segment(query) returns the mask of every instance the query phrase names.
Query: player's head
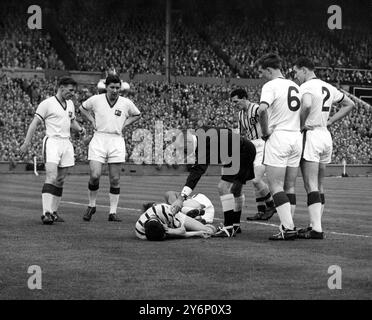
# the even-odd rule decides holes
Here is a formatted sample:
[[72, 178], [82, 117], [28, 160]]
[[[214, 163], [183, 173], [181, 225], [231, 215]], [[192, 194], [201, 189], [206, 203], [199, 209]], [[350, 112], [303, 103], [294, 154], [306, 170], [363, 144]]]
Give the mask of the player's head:
[[162, 223], [156, 218], [151, 218], [144, 224], [145, 234], [147, 239], [151, 241], [160, 241], [164, 240], [166, 236], [165, 229]]
[[246, 101], [248, 100], [248, 96], [247, 91], [241, 88], [239, 88], [234, 90], [233, 90], [230, 95], [231, 101], [233, 104], [235, 106], [240, 110], [244, 109], [246, 106]]
[[294, 71], [294, 78], [298, 80], [300, 84], [304, 83], [309, 78], [314, 76], [315, 65], [314, 64], [312, 60], [306, 57], [301, 57], [299, 58], [298, 58], [294, 65], [293, 69]]
[[109, 74], [106, 78], [105, 82], [107, 93], [108, 94], [110, 98], [116, 98], [118, 95], [120, 91], [121, 87], [121, 81], [118, 75], [113, 74]]
[[68, 100], [72, 98], [74, 96], [77, 84], [77, 83], [73, 78], [66, 76], [64, 76], [58, 79], [58, 90], [60, 93], [63, 99]]
[[268, 53], [261, 57], [256, 63], [260, 77], [262, 77], [268, 80], [270, 80], [274, 78], [276, 72], [281, 70], [282, 64], [282, 60], [279, 55], [278, 55], [274, 53]]

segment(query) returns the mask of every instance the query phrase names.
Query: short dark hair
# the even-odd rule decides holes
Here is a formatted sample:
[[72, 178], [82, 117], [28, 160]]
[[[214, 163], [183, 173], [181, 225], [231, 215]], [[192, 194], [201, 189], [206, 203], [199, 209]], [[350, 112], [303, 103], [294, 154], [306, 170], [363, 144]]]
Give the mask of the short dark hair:
[[77, 82], [72, 78], [68, 76], [63, 76], [58, 79], [58, 87], [63, 86], [70, 85], [77, 86]]
[[144, 226], [146, 238], [151, 241], [160, 241], [164, 240], [165, 236], [165, 231], [164, 227], [160, 221], [154, 218], [147, 221]]
[[115, 74], [110, 74], [106, 77], [105, 84], [106, 86], [110, 85], [112, 83], [117, 83], [121, 84], [121, 81], [119, 76]]
[[234, 98], [232, 97], [237, 96], [239, 100], [240, 99], [246, 99], [248, 98], [248, 94], [247, 94], [246, 90], [242, 89], [243, 88], [240, 88], [233, 90], [230, 95], [230, 98]]
[[259, 59], [257, 60], [256, 65], [257, 67], [260, 66], [264, 69], [269, 68], [269, 67], [275, 69], [281, 69], [282, 65], [282, 60], [278, 54], [272, 53], [268, 53], [264, 55]]
[[315, 66], [313, 62], [310, 58], [304, 57], [300, 57], [296, 60], [295, 65], [296, 67], [300, 68], [305, 67], [310, 70], [313, 71], [315, 68]]

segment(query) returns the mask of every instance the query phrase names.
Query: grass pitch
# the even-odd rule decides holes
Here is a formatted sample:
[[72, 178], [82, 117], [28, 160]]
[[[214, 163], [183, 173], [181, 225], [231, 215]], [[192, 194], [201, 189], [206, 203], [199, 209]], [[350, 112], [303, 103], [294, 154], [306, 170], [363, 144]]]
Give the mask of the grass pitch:
[[[281, 242], [268, 241], [268, 237], [277, 231], [278, 217], [274, 216], [270, 221], [262, 223], [245, 221], [246, 216], [255, 214], [255, 205], [252, 187], [249, 183], [245, 186], [246, 204], [242, 217], [243, 233], [232, 239], [205, 239], [169, 240], [162, 242], [139, 241], [135, 238], [133, 228], [143, 202], [162, 199], [162, 194], [168, 190], [181, 190], [186, 176], [162, 177], [156, 176], [122, 176], [121, 195], [118, 213], [124, 222], [118, 223], [108, 222], [108, 177], [102, 177], [97, 204], [97, 212], [90, 223], [81, 220], [87, 204], [87, 176], [67, 176], [60, 212], [67, 222], [46, 226], [41, 224], [41, 190], [45, 176], [21, 175], [0, 175], [0, 299], [186, 299], [240, 300], [253, 299], [371, 299], [372, 287], [372, 214], [372, 178], [326, 178], [326, 207], [323, 223], [326, 240], [300, 240]], [[202, 177], [196, 191], [205, 193], [216, 206], [216, 223], [222, 222], [222, 213], [217, 191], [218, 177]], [[298, 227], [306, 226], [308, 222], [305, 193], [300, 177], [297, 183], [297, 206], [295, 222]], [[27, 284], [30, 275], [27, 271], [30, 265], [39, 265], [42, 271], [42, 290], [29, 290]], [[327, 285], [329, 277], [328, 268], [333, 265], [341, 266], [342, 273], [342, 290], [330, 290]]]

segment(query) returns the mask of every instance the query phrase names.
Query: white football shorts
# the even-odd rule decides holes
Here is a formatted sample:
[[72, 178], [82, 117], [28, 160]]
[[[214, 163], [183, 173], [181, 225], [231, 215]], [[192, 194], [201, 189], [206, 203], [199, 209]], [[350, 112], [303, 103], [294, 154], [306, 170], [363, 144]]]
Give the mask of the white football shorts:
[[214, 219], [214, 216], [215, 212], [214, 207], [211, 201], [203, 194], [198, 193], [189, 198], [184, 201], [182, 211], [184, 212], [188, 212], [188, 211], [196, 208], [197, 209], [201, 208], [205, 210], [205, 213], [200, 217], [203, 219], [208, 223], [212, 223]]
[[107, 161], [107, 163], [124, 163], [126, 156], [126, 151], [124, 138], [120, 135], [95, 132], [93, 137], [89, 144], [88, 156], [88, 160], [92, 160], [104, 163]]
[[69, 138], [51, 137], [45, 136], [43, 140], [43, 146], [42, 151], [45, 164], [46, 163], [53, 163], [57, 164], [61, 168], [74, 166], [75, 162], [74, 155], [74, 149], [72, 144]]
[[332, 138], [330, 133], [327, 128], [320, 127], [309, 130], [303, 133], [303, 159], [309, 161], [322, 163], [327, 164], [331, 162], [332, 152], [333, 148], [332, 143]]
[[298, 167], [301, 159], [302, 151], [302, 135], [300, 131], [287, 131], [277, 130], [272, 133], [269, 138], [265, 144], [264, 157], [263, 164], [278, 167]]

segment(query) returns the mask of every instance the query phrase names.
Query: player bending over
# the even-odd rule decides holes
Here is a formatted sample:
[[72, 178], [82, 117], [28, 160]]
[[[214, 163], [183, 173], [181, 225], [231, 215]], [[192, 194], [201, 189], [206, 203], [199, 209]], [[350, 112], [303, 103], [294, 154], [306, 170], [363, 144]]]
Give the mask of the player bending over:
[[157, 204], [148, 208], [139, 218], [135, 225], [135, 233], [138, 238], [143, 240], [160, 241], [169, 238], [186, 238], [195, 237], [208, 238], [216, 232], [216, 228], [212, 225], [208, 224], [205, 225], [195, 219], [188, 216], [181, 212], [174, 214], [171, 213], [171, 205], [163, 203], [164, 204]]
[[189, 170], [189, 175], [179, 197], [172, 204], [172, 211], [177, 212], [184, 206], [183, 202], [187, 199], [196, 186], [200, 179], [207, 170], [208, 166], [213, 162], [223, 165], [221, 168], [221, 176], [218, 186], [219, 193], [224, 216], [224, 227], [217, 231], [215, 236], [222, 237], [234, 237], [240, 230], [240, 219], [243, 202], [241, 196], [235, 198], [233, 190], [241, 190], [244, 184], [255, 177], [254, 172], [253, 164], [256, 154], [255, 146], [248, 139], [244, 138], [228, 129], [222, 128], [217, 128], [205, 127], [197, 130], [195, 134], [189, 131], [178, 135], [174, 144], [177, 148], [178, 154], [182, 154], [186, 153], [187, 158], [194, 158], [194, 163]]

